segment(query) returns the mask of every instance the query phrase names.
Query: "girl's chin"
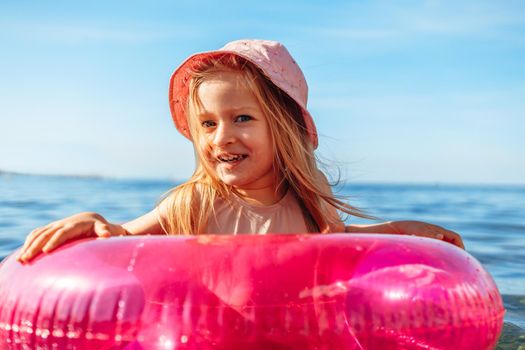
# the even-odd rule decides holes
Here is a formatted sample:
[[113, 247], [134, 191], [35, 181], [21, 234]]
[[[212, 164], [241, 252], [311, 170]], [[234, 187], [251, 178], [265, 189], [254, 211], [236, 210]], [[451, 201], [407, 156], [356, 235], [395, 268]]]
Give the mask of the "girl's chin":
[[229, 186], [236, 187], [234, 188], [242, 189], [245, 187], [250, 187], [250, 185], [254, 183], [254, 182], [258, 180], [253, 178], [248, 177], [238, 176], [230, 174], [222, 174], [218, 173], [218, 179], [223, 183]]
[[230, 186], [237, 187], [241, 186], [245, 183], [242, 180], [234, 177], [228, 176], [223, 176], [219, 175], [219, 180], [223, 183]]

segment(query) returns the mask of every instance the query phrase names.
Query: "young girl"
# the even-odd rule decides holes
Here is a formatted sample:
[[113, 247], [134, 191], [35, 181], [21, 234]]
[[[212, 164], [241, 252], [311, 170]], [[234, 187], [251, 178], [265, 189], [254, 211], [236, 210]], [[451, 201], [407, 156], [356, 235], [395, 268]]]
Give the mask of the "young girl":
[[99, 237], [150, 234], [208, 234], [324, 233], [347, 232], [409, 234], [441, 239], [464, 248], [460, 235], [441, 227], [417, 221], [401, 221], [367, 225], [350, 225], [345, 227], [338, 213], [364, 217], [368, 216], [334, 196], [323, 173], [317, 167], [314, 151], [318, 142], [316, 128], [307, 108], [307, 85], [301, 70], [283, 45], [277, 42], [257, 40], [242, 40], [229, 43], [219, 50], [196, 54], [188, 58], [174, 73], [170, 81], [169, 99], [172, 116], [177, 129], [193, 143], [197, 160], [196, 170], [189, 180], [171, 191], [154, 210], [134, 220], [121, 225], [111, 223], [96, 213], [80, 213], [33, 230], [27, 238], [18, 258], [22, 262], [28, 261], [41, 252], [47, 253], [70, 240], [88, 236]]

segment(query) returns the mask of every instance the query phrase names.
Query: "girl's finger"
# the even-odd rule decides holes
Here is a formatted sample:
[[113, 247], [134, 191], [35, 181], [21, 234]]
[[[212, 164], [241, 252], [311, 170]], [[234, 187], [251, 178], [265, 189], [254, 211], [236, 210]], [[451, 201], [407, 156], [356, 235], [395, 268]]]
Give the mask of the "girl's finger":
[[453, 231], [448, 230], [436, 225], [432, 225], [428, 225], [429, 232], [432, 232], [429, 237], [438, 239], [446, 242], [451, 243], [463, 249], [464, 249], [464, 246], [462, 241], [460, 235]]
[[69, 227], [62, 227], [53, 234], [47, 242], [43, 245], [42, 250], [44, 253], [48, 253], [52, 251], [67, 241], [74, 237], [78, 235], [78, 229], [73, 228]]
[[120, 225], [116, 224], [112, 224], [107, 222], [98, 221], [94, 223], [94, 228], [95, 234], [99, 237], [103, 237], [105, 238], [113, 236], [123, 236], [127, 235], [127, 231]]
[[465, 249], [461, 236], [455, 232], [454, 231], [446, 230], [448, 241], [459, 247], [463, 249]]
[[435, 231], [431, 230], [422, 230], [415, 234], [410, 234], [413, 236], [423, 237], [436, 239], [441, 240], [445, 239], [445, 235], [439, 232], [436, 233]]
[[461, 240], [459, 235], [452, 231], [447, 230], [440, 228], [436, 226], [428, 226], [426, 230], [422, 230], [418, 232], [417, 236], [431, 238], [447, 242], [463, 248]]
[[87, 237], [92, 236], [93, 230], [93, 226], [89, 223], [83, 222], [85, 223], [67, 224], [65, 225], [55, 232], [53, 236], [49, 240], [43, 247], [42, 250], [46, 253], [50, 252], [66, 242], [74, 238]]
[[24, 253], [21, 256], [21, 261], [28, 261], [33, 258], [36, 254], [40, 252], [43, 246], [50, 238], [59, 228], [55, 227], [45, 231], [42, 231], [32, 242], [30, 246], [28, 246]]
[[465, 247], [463, 241], [459, 235], [455, 236], [454, 237], [454, 244], [463, 249], [465, 249]]
[[52, 224], [51, 224], [44, 226], [34, 229], [28, 236], [25, 241], [22, 249], [24, 250], [31, 246], [35, 239], [43, 232], [51, 228]]
[[[41, 227], [33, 230], [27, 238], [18, 255], [17, 258], [18, 261], [25, 261], [22, 257], [28, 253], [32, 248], [34, 244], [35, 241], [39, 239], [42, 235], [44, 235], [51, 229], [50, 225], [46, 225], [48, 226]], [[31, 254], [28, 255], [31, 256]]]
[[93, 228], [95, 233], [98, 237], [105, 237], [105, 238], [109, 237], [113, 235], [117, 235], [118, 234], [113, 234], [112, 229], [109, 225], [105, 223], [100, 221], [96, 221]]

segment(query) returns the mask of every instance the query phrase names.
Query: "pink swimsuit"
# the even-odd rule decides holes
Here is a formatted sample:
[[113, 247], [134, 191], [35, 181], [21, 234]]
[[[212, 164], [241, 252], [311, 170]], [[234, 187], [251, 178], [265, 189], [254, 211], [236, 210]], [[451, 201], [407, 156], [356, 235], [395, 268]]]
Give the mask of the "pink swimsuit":
[[217, 201], [215, 209], [215, 215], [210, 218], [207, 229], [205, 233], [214, 234], [255, 234], [278, 233], [304, 233], [308, 232], [304, 217], [297, 199], [291, 191], [288, 191], [286, 195], [277, 203], [269, 206], [250, 204], [235, 195], [230, 203], [222, 198]]

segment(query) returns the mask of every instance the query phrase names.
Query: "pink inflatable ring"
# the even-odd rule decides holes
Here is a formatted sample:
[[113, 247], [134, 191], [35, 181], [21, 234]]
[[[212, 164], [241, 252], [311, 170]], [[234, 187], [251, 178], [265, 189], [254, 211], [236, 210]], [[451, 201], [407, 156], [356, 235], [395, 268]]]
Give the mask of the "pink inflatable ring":
[[348, 234], [314, 235], [295, 235], [192, 236], [163, 237], [149, 236], [86, 240], [73, 242], [48, 255], [41, 255], [27, 265], [19, 264], [12, 255], [0, 265], [0, 349], [346, 349], [494, 349], [502, 328], [504, 311], [500, 294], [491, 277], [471, 255], [453, 245], [430, 239], [392, 235]]

